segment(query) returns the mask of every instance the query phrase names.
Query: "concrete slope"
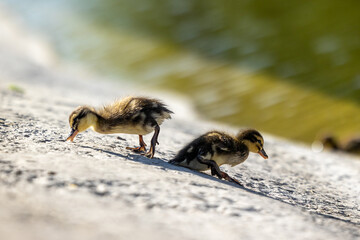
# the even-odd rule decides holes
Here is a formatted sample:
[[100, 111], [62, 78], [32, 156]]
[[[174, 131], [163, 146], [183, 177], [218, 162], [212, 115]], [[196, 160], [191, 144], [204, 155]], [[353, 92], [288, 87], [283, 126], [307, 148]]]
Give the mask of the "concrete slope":
[[[79, 134], [73, 143], [63, 141], [69, 133], [68, 116], [74, 107], [83, 104], [99, 106], [117, 97], [140, 93], [136, 88], [120, 83], [110, 82], [75, 71], [64, 71], [54, 65], [46, 65], [37, 61], [11, 41], [1, 40], [0, 48], [0, 239], [157, 239], [344, 239], [360, 239], [360, 160], [350, 156], [327, 153], [316, 154], [306, 147], [265, 134], [265, 147], [270, 159], [266, 160], [252, 153], [246, 162], [233, 168], [224, 167], [225, 172], [243, 182], [244, 188], [221, 180], [204, 173], [199, 173], [167, 163], [180, 148], [195, 137], [212, 128], [236, 133], [237, 129], [204, 122], [192, 116], [192, 111], [177, 98], [169, 94], [155, 93], [142, 89], [141, 95], [155, 96], [164, 100], [175, 113], [174, 119], [164, 123], [161, 127], [158, 150], [154, 159], [149, 159], [126, 150], [125, 146], [134, 146], [139, 142], [136, 135], [102, 135], [89, 131]], [[146, 136], [145, 140], [149, 143], [151, 136]]]

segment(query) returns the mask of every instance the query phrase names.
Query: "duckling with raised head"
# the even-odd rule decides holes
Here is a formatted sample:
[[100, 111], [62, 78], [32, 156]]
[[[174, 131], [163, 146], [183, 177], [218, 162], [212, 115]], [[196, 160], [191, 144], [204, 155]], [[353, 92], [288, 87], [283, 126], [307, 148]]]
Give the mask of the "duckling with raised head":
[[326, 135], [321, 138], [321, 141], [324, 147], [325, 148], [337, 151], [341, 151], [346, 152], [353, 154], [360, 154], [360, 137], [356, 137], [350, 138], [348, 140], [341, 143], [340, 143], [336, 140], [334, 136], [330, 135]]
[[[158, 137], [160, 130], [160, 126], [165, 119], [170, 119], [173, 112], [168, 109], [162, 102], [156, 99], [141, 97], [132, 97], [130, 96], [117, 101], [98, 110], [88, 106], [81, 106], [75, 109], [69, 116], [69, 122], [71, 129], [70, 136], [66, 139], [73, 141], [77, 134], [91, 128], [95, 131], [102, 134], [112, 134], [116, 133], [135, 134], [139, 135], [139, 147], [132, 148], [128, 147], [126, 148], [143, 154], [147, 157], [153, 158], [155, 151], [155, 145], [158, 144]], [[151, 141], [150, 151], [146, 152], [146, 145], [142, 136], [148, 134], [155, 131]]]
[[226, 173], [220, 170], [219, 166], [226, 164], [233, 166], [235, 166], [243, 162], [247, 159], [249, 152], [259, 153], [263, 158], [267, 159], [268, 157], [263, 147], [264, 143], [264, 140], [261, 134], [255, 129], [247, 129], [239, 132], [236, 136], [232, 136], [226, 133], [215, 131], [211, 131], [197, 138], [184, 147], [175, 157], [170, 163], [199, 171], [205, 171], [210, 169], [212, 175], [216, 175], [219, 179], [223, 178], [228, 181], [243, 185], [238, 181], [231, 177]]

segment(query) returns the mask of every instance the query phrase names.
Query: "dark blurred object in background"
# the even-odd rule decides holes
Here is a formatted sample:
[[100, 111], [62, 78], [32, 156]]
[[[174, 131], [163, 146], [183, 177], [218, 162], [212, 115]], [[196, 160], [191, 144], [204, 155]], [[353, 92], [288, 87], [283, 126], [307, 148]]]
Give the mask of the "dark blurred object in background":
[[325, 149], [337, 151], [341, 151], [354, 154], [360, 154], [360, 136], [356, 137], [350, 138], [348, 140], [341, 142], [335, 139], [335, 137], [331, 135], [325, 135], [321, 140], [322, 143]]

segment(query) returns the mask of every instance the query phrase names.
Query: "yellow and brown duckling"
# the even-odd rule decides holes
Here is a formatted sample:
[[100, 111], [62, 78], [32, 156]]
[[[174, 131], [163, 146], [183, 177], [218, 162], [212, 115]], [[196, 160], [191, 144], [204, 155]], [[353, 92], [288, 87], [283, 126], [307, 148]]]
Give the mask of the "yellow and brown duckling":
[[210, 169], [212, 175], [216, 175], [219, 179], [223, 178], [228, 181], [237, 183], [237, 184], [241, 185], [237, 180], [231, 177], [226, 173], [220, 170], [219, 166], [226, 164], [233, 166], [235, 166], [243, 162], [247, 159], [249, 152], [259, 153], [263, 158], [267, 159], [268, 157], [263, 147], [264, 143], [262, 135], [256, 129], [247, 129], [239, 132], [236, 136], [232, 136], [223, 132], [213, 131], [207, 133], [195, 139], [182, 149], [170, 163], [199, 171], [205, 171]]
[[[134, 148], [126, 147], [128, 149], [141, 153], [150, 158], [153, 158], [155, 151], [155, 145], [158, 144], [158, 138], [160, 127], [164, 120], [170, 119], [173, 112], [168, 109], [162, 102], [156, 99], [141, 97], [132, 97], [130, 96], [117, 101], [98, 110], [88, 106], [80, 106], [71, 113], [69, 117], [69, 123], [72, 130], [69, 137], [66, 139], [73, 141], [76, 135], [80, 132], [82, 132], [91, 127], [95, 131], [102, 134], [112, 134], [116, 133], [135, 134], [139, 135], [139, 142], [140, 146]], [[151, 141], [150, 151], [146, 152], [146, 146], [142, 136], [148, 134], [155, 131]]]
[[360, 137], [355, 137], [348, 139], [348, 140], [341, 143], [340, 143], [336, 140], [334, 136], [330, 135], [325, 135], [327, 136], [322, 137], [321, 141], [323, 145], [324, 148], [337, 151], [342, 151], [347, 152], [353, 154], [360, 154]]

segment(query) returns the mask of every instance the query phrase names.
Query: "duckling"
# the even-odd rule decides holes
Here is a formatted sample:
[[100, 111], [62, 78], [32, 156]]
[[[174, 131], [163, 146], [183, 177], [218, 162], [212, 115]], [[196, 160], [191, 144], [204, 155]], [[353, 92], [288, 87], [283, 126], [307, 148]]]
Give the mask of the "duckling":
[[321, 140], [322, 143], [324, 147], [325, 148], [337, 151], [342, 151], [354, 154], [360, 154], [360, 137], [357, 137], [351, 138], [348, 140], [340, 144], [335, 140], [334, 136], [330, 135], [325, 135]]
[[245, 161], [249, 155], [249, 151], [260, 154], [263, 158], [267, 159], [268, 157], [263, 147], [264, 141], [260, 133], [254, 129], [247, 129], [239, 132], [236, 136], [232, 136], [226, 133], [217, 131], [210, 131], [192, 141], [180, 151], [170, 163], [199, 171], [205, 171], [211, 168], [211, 174], [216, 176], [220, 179], [224, 178], [226, 180], [237, 184], [242, 185], [239, 181], [231, 177], [226, 173], [220, 170], [219, 165], [228, 164], [233, 167]]
[[[116, 133], [135, 134], [139, 135], [139, 147], [127, 147], [127, 149], [144, 154], [146, 157], [153, 158], [155, 151], [155, 145], [158, 144], [158, 137], [160, 130], [160, 126], [164, 120], [171, 118], [172, 111], [167, 108], [160, 100], [142, 97], [135, 97], [129, 96], [113, 103], [98, 110], [88, 106], [80, 106], [71, 113], [69, 117], [69, 123], [71, 128], [71, 132], [67, 140], [73, 141], [77, 134], [84, 131], [89, 128], [91, 128], [95, 131], [102, 134], [112, 134]], [[146, 145], [142, 136], [150, 133], [155, 131], [151, 141], [150, 151], [146, 152]]]

